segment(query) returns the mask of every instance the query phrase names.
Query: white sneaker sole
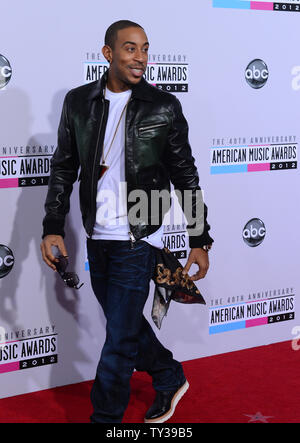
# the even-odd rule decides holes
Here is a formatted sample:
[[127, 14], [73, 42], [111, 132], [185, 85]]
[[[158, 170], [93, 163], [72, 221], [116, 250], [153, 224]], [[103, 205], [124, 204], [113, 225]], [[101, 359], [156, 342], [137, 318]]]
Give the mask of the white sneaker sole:
[[186, 381], [181, 388], [177, 391], [172, 400], [171, 404], [171, 408], [163, 415], [155, 419], [144, 419], [145, 424], [146, 423], [163, 423], [169, 419], [174, 413], [177, 405], [179, 401], [183, 396], [185, 394], [189, 387], [189, 385], [188, 381]]

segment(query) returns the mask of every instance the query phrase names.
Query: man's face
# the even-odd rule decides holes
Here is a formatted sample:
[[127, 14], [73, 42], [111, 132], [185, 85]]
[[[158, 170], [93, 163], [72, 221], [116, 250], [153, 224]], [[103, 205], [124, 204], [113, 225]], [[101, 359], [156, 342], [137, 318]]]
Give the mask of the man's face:
[[117, 80], [128, 85], [133, 85], [139, 83], [147, 67], [148, 53], [149, 44], [145, 33], [142, 28], [134, 27], [130, 27], [118, 31], [115, 43], [114, 48], [111, 48], [110, 55], [111, 62], [110, 65], [110, 72], [114, 77]]

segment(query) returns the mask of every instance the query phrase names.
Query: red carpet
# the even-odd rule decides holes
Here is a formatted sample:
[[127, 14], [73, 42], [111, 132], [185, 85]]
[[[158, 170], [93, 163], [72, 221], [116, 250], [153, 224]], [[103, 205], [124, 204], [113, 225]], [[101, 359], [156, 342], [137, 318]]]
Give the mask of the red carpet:
[[[299, 368], [300, 364], [300, 351], [293, 350], [291, 341], [183, 362], [185, 374], [190, 384], [190, 388], [182, 399], [169, 423], [246, 423], [250, 422], [291, 423], [300, 422], [300, 410], [299, 406], [300, 390]], [[91, 410], [89, 395], [92, 381], [76, 384], [0, 400], [0, 423], [88, 423]], [[142, 423], [144, 414], [154, 398], [150, 377], [144, 373], [134, 373], [132, 380], [132, 391], [130, 403], [124, 418], [124, 423]]]

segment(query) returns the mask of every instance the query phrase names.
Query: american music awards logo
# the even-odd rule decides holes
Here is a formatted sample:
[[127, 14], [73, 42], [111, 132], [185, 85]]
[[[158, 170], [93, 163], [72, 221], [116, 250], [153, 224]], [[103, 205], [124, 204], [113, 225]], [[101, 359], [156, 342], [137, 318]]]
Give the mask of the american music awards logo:
[[50, 173], [50, 162], [56, 147], [55, 145], [45, 145], [41, 146], [4, 146], [0, 147], [0, 188], [13, 188], [20, 187], [43, 186], [47, 186]]
[[[149, 54], [147, 68], [144, 77], [149, 83], [165, 91], [174, 93], [179, 92], [188, 92], [189, 72], [189, 67], [186, 55], [182, 54]], [[83, 69], [84, 83], [89, 83], [97, 80], [109, 69], [109, 63], [103, 60], [102, 53], [88, 52], [86, 54], [86, 59], [83, 63]]]
[[163, 241], [164, 247], [168, 248], [173, 254], [177, 259], [187, 259], [188, 239], [188, 235], [185, 223], [180, 224], [172, 224], [164, 225], [163, 237]]
[[235, 173], [276, 171], [297, 169], [297, 163], [298, 145], [296, 136], [289, 135], [287, 136], [255, 136], [251, 137], [219, 138], [213, 139], [211, 147], [210, 174], [216, 174]]
[[292, 0], [288, 1], [284, 0], [275, 1], [271, 0], [258, 0], [254, 1], [246, 0], [212, 0], [212, 6], [216, 8], [229, 8], [251, 10], [279, 11], [300, 12], [300, 0]]
[[158, 54], [149, 54], [147, 69], [145, 74], [145, 78], [148, 82], [165, 91], [174, 93], [179, 92], [188, 92], [189, 72], [189, 67], [186, 55]]
[[83, 80], [85, 84], [90, 83], [94, 81], [99, 80], [102, 76], [109, 68], [109, 64], [103, 57], [102, 53], [98, 52], [87, 52], [86, 55], [85, 60], [83, 63]]
[[58, 363], [57, 337], [58, 336], [55, 325], [51, 326], [44, 326], [21, 330], [8, 331], [4, 327], [0, 326], [0, 373], [14, 372], [15, 371]]
[[209, 334], [214, 334], [259, 326], [272, 324], [296, 319], [295, 318], [295, 290], [291, 287], [271, 290], [263, 290], [242, 295], [211, 300], [211, 306], [209, 309]]

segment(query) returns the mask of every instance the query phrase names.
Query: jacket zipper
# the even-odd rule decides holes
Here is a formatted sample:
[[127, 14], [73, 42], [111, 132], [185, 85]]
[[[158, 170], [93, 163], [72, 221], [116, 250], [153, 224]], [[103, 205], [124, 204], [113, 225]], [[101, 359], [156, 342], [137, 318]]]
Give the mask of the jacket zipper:
[[[94, 189], [95, 177], [95, 173], [96, 163], [99, 145], [100, 137], [102, 126], [105, 110], [105, 100], [102, 99], [103, 108], [99, 126], [97, 139], [95, 153], [93, 167], [92, 174], [92, 178], [91, 197], [91, 201], [93, 205], [94, 203], [94, 198], [93, 200], [94, 194]], [[90, 238], [92, 235], [93, 227], [92, 229], [91, 227], [90, 234]]]
[[[129, 105], [129, 104], [132, 100], [132, 97], [130, 97], [127, 108], [125, 118], [125, 177], [126, 183], [128, 182], [127, 169], [127, 154], [126, 133], [126, 127], [127, 113]], [[130, 239], [131, 245], [131, 249], [133, 249], [136, 241], [136, 239], [131, 231], [132, 230], [128, 231], [128, 232]], [[127, 196], [127, 201], [128, 199], [128, 194]], [[127, 209], [127, 213], [128, 215], [128, 211]], [[130, 222], [129, 225], [130, 227]], [[128, 202], [127, 203], [128, 205]]]
[[155, 124], [139, 128], [138, 129], [139, 132], [143, 132], [148, 130], [155, 129], [155, 128], [167, 126], [167, 123], [158, 123], [156, 124]]
[[131, 245], [131, 249], [135, 248], [134, 247], [134, 243], [135, 245], [136, 240], [132, 232], [130, 230], [128, 233], [130, 237]]

